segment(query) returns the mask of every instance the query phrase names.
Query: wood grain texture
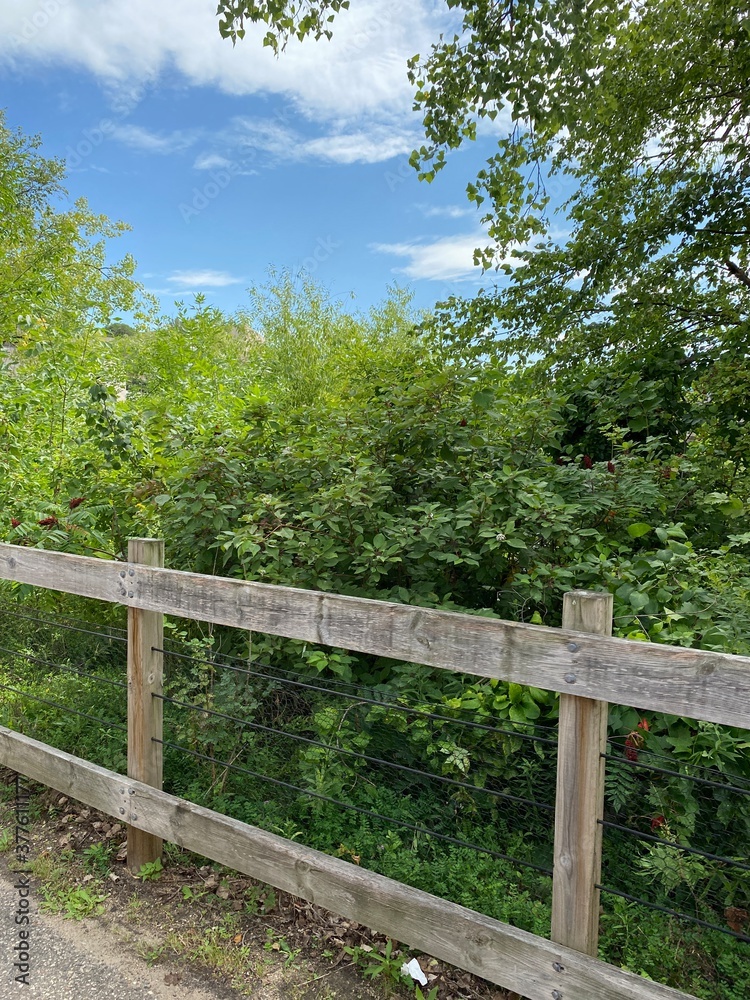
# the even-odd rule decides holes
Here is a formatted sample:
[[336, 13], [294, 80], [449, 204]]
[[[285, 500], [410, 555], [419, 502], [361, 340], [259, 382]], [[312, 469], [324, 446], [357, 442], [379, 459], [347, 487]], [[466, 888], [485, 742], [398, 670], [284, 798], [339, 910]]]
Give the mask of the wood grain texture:
[[179, 845], [326, 908], [534, 1000], [550, 1000], [555, 991], [565, 1000], [696, 1000], [688, 995], [658, 984], [405, 885], [185, 801], [0, 727], [0, 763], [86, 804]]
[[151, 569], [119, 563], [2, 544], [0, 548], [0, 577], [139, 608], [354, 650], [474, 675], [497, 678], [579, 696], [750, 729], [750, 658], [699, 650], [637, 642], [456, 613], [164, 569]]
[[[131, 607], [128, 611], [128, 776], [157, 788], [162, 789], [163, 749], [161, 741], [163, 737], [163, 702], [160, 697], [163, 691], [163, 614]], [[131, 871], [138, 872], [144, 864], [154, 862], [162, 856], [162, 839], [129, 825], [127, 839], [127, 864]], [[152, 539], [130, 539], [128, 553], [130, 563], [151, 566], [164, 566], [164, 541]]]
[[[601, 881], [602, 832], [600, 822], [603, 818], [605, 762], [602, 756], [606, 751], [608, 702], [561, 694], [559, 705], [559, 724], [552, 909], [552, 941], [596, 957], [598, 950], [600, 892], [596, 887]], [[611, 636], [613, 603], [612, 595], [574, 590], [564, 595], [563, 628]]]

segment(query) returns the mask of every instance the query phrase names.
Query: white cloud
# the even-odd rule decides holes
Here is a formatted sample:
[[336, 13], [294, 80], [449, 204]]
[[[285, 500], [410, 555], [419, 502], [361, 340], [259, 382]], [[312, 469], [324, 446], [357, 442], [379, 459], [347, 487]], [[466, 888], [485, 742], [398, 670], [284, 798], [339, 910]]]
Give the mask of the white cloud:
[[264, 27], [249, 26], [247, 37], [235, 46], [219, 37], [215, 5], [202, 0], [185, 0], [155, 4], [148, 0], [25, 0], [0, 4], [0, 64], [17, 70], [64, 66], [92, 73], [112, 93], [131, 104], [143, 89], [169, 76], [192, 86], [214, 87], [230, 95], [269, 93], [286, 96], [298, 111], [315, 120], [382, 114], [410, 115], [412, 92], [406, 76], [406, 61], [416, 51], [425, 51], [441, 32], [454, 24], [457, 16], [436, 0], [413, 0], [408, 5], [396, 0], [362, 0], [336, 19], [332, 41], [290, 41], [285, 52], [277, 60], [269, 48], [261, 46]]
[[207, 269], [205, 270], [185, 271], [179, 270], [172, 273], [168, 280], [173, 284], [184, 289], [192, 289], [206, 287], [224, 287], [245, 282], [244, 278], [234, 276], [226, 272]]
[[440, 217], [447, 218], [459, 218], [473, 215], [476, 213], [476, 209], [469, 207], [464, 207], [455, 205], [437, 206], [430, 206], [420, 202], [416, 206], [426, 218]]
[[314, 159], [345, 164], [379, 162], [412, 151], [418, 139], [417, 133], [397, 122], [371, 122], [365, 129], [347, 121], [338, 121], [327, 134], [314, 138], [307, 138], [280, 119], [238, 118], [216, 139], [227, 147], [237, 149], [240, 155], [243, 150], [260, 151], [279, 161], [298, 161]]
[[202, 153], [196, 159], [194, 163], [194, 169], [201, 170], [213, 170], [226, 168], [232, 165], [232, 161], [221, 155], [213, 153]]
[[[393, 268], [395, 272], [416, 280], [462, 281], [475, 278], [479, 281], [484, 271], [473, 262], [474, 250], [490, 245], [491, 241], [485, 232], [480, 229], [471, 233], [444, 237], [431, 240], [421, 239], [391, 244], [374, 243], [369, 246], [373, 251], [392, 255], [406, 259], [407, 263], [402, 267]], [[512, 254], [504, 258], [496, 258], [495, 265], [508, 264], [514, 267], [524, 263]]]
[[473, 264], [474, 249], [487, 243], [487, 236], [482, 232], [440, 238], [431, 242], [416, 241], [391, 244], [372, 244], [371, 248], [376, 252], [394, 255], [406, 259], [407, 263], [402, 267], [393, 269], [413, 279], [446, 280], [464, 279], [481, 275], [481, 270]]
[[146, 152], [167, 155], [186, 150], [196, 142], [199, 136], [198, 131], [187, 131], [177, 130], [165, 135], [155, 133], [140, 126], [129, 124], [115, 126], [112, 134], [115, 139], [128, 146]]
[[[492, 240], [484, 229], [477, 225], [473, 232], [435, 238], [421, 237], [399, 243], [370, 243], [370, 250], [403, 258], [408, 262], [404, 266], [393, 268], [394, 272], [411, 278], [432, 281], [467, 281], [472, 279], [481, 280], [485, 272], [480, 265], [474, 264], [474, 251], [492, 247]], [[524, 261], [511, 252], [501, 257], [495, 248], [491, 268], [523, 266]], [[518, 247], [517, 252], [531, 249], [528, 243]], [[551, 233], [554, 239], [557, 234]]]
[[[105, 91], [120, 119], [115, 134], [117, 140], [149, 155], [182, 153], [204, 139], [206, 150], [195, 159], [195, 169], [208, 170], [235, 163], [248, 170], [241, 149], [257, 150], [278, 161], [318, 160], [338, 164], [377, 163], [411, 151], [421, 140], [420, 116], [412, 110], [413, 90], [407, 79], [406, 62], [417, 51], [425, 52], [441, 33], [455, 26], [460, 17], [440, 0], [360, 0], [336, 19], [332, 41], [291, 40], [278, 59], [261, 43], [265, 28], [249, 26], [247, 37], [235, 46], [219, 37], [215, 5], [202, 0], [185, 0], [154, 4], [152, 0], [0, 0], [0, 71], [10, 69], [15, 76], [60, 67], [91, 73]], [[286, 109], [269, 119], [238, 119], [214, 131], [180, 130], [161, 134], [135, 123], [133, 113], [146, 89], [161, 85], [213, 88], [229, 95], [272, 95], [285, 101]]]
[[410, 153], [417, 144], [418, 134], [395, 125], [373, 125], [368, 131], [362, 130], [327, 135], [304, 143], [301, 151], [303, 156], [322, 159], [344, 164], [359, 163], [377, 163], [402, 154]]

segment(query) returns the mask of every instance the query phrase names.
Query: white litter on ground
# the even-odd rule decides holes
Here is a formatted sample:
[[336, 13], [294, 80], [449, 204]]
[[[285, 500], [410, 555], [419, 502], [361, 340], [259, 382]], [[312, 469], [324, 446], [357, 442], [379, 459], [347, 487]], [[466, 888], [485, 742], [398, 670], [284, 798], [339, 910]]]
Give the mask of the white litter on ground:
[[423, 971], [417, 959], [412, 959], [408, 964], [404, 963], [401, 968], [401, 974], [409, 976], [421, 985], [427, 985], [428, 981], [427, 977]]

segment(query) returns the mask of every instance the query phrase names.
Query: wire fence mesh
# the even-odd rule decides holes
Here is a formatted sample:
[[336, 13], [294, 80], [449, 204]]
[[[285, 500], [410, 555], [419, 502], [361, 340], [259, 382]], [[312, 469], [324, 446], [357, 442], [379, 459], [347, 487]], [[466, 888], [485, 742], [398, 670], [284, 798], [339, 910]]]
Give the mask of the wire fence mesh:
[[126, 766], [126, 741], [121, 734], [127, 733], [126, 659], [127, 631], [124, 627], [77, 618], [65, 613], [39, 609], [28, 603], [0, 603], [0, 690], [5, 693], [0, 699], [0, 719], [13, 729], [57, 745], [67, 741], [68, 745], [61, 747], [123, 773]]
[[[415, 667], [400, 671], [369, 663], [345, 677], [315, 667], [288, 647], [283, 655], [250, 658], [247, 634], [228, 629], [189, 635], [170, 622], [164, 642], [164, 787], [173, 793], [545, 936], [549, 936], [557, 742], [554, 699], [535, 718], [532, 703], [517, 699], [512, 718], [508, 708], [509, 686]], [[750, 736], [734, 729], [612, 706], [607, 747], [602, 878], [602, 956], [620, 965], [643, 961], [646, 936], [699, 957], [717, 982], [746, 981], [735, 971], [750, 958]], [[8, 604], [0, 606], [0, 706], [5, 724], [121, 772], [126, 768], [126, 630], [119, 625]], [[734, 999], [735, 993], [690, 987], [699, 996]]]
[[627, 736], [609, 739], [606, 757], [606, 795], [602, 887], [605, 896], [616, 897], [750, 944], [750, 770], [747, 765], [748, 735], [691, 720], [670, 718], [651, 723], [644, 717]]
[[[208, 778], [183, 788], [183, 794], [205, 796], [238, 818], [458, 902], [532, 928], [543, 924], [551, 895], [556, 727], [532, 722], [497, 722], [463, 705], [460, 695], [441, 701], [406, 693], [387, 683], [324, 676], [300, 664], [282, 666], [237, 655], [187, 653], [176, 643], [165, 642], [165, 773], [185, 775], [185, 755], [202, 764]], [[461, 681], [467, 693], [476, 687], [473, 677]]]

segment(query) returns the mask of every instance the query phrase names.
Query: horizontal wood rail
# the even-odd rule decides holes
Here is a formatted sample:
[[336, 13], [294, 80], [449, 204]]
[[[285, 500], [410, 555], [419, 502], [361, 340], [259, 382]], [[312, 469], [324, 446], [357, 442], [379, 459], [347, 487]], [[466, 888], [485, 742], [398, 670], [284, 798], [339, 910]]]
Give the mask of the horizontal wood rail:
[[[562, 630], [471, 615], [160, 568], [161, 542], [131, 539], [128, 563], [0, 544], [0, 578], [118, 604], [129, 608], [128, 730], [130, 747], [127, 778], [0, 726], [0, 763], [121, 820], [129, 828], [128, 863], [135, 867], [158, 855], [164, 839], [325, 907], [534, 1000], [695, 1000], [687, 995], [597, 960], [604, 776], [602, 751], [606, 745], [607, 702], [750, 729], [750, 658], [611, 638], [611, 596], [583, 591], [566, 593]], [[165, 614], [266, 633], [560, 692], [551, 941], [173, 796], [161, 790], [161, 701], [161, 616]]]
[[516, 992], [530, 1000], [696, 1000], [686, 994], [648, 980], [450, 902], [207, 809], [0, 727], [0, 763], [135, 827], [315, 903]]
[[150, 567], [17, 546], [0, 544], [0, 578], [152, 611], [308, 641], [484, 677], [496, 678], [583, 697], [750, 729], [750, 658], [700, 650], [631, 641], [446, 611]]

